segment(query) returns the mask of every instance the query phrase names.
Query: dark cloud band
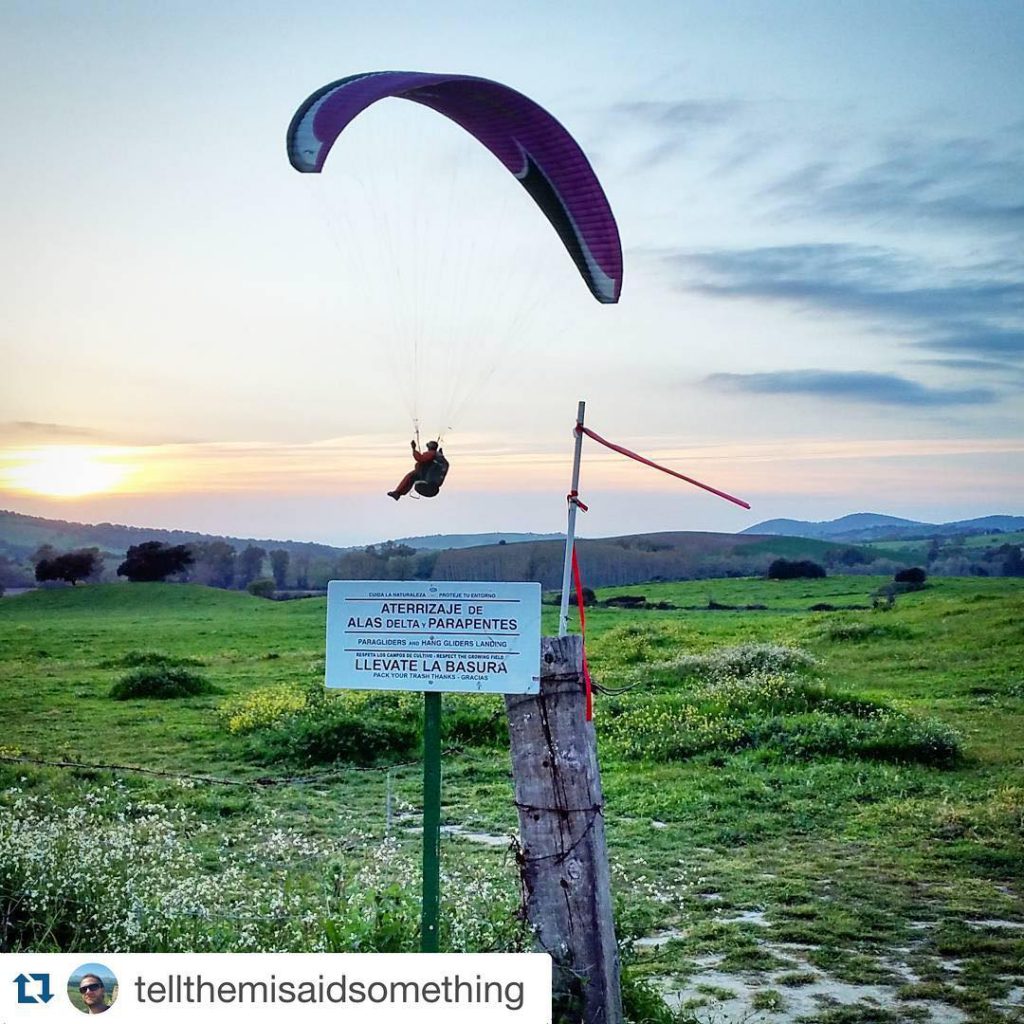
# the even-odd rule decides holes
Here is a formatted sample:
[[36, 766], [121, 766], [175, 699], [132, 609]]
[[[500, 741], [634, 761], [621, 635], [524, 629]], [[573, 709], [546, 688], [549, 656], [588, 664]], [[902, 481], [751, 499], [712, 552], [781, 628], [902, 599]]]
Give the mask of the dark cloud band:
[[662, 252], [662, 261], [671, 268], [681, 289], [716, 296], [788, 303], [814, 314], [842, 315], [861, 319], [932, 351], [964, 357], [1024, 361], [1024, 268], [1004, 263], [958, 272], [929, 267], [886, 249], [843, 244], [804, 244], [743, 250], [718, 250], [699, 252]]
[[899, 375], [860, 371], [832, 371], [816, 369], [745, 374], [719, 373], [706, 378], [707, 383], [724, 389], [761, 394], [804, 395], [830, 399], [838, 398], [868, 404], [911, 407], [933, 407], [986, 404], [996, 400], [998, 394], [990, 388], [955, 389], [931, 388]]

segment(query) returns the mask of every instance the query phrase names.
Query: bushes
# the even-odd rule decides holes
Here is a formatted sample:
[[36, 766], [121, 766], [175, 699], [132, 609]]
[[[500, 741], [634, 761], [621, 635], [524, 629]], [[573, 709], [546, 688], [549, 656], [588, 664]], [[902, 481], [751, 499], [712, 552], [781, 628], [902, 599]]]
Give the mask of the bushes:
[[508, 730], [507, 719], [503, 703], [448, 695], [445, 700], [442, 715], [442, 739], [449, 744], [464, 746], [508, 747]]
[[263, 728], [271, 727], [286, 717], [302, 711], [307, 707], [308, 699], [307, 692], [299, 686], [287, 685], [260, 688], [242, 696], [230, 698], [221, 705], [218, 712], [221, 723], [231, 734], [244, 734]]
[[822, 566], [810, 560], [792, 561], [782, 558], [772, 561], [767, 571], [767, 579], [810, 579], [825, 578], [827, 574]]
[[681, 760], [712, 751], [732, 752], [759, 747], [787, 757], [840, 757], [949, 766], [959, 757], [960, 741], [956, 733], [937, 720], [915, 718], [888, 705], [832, 690], [820, 682], [788, 679], [784, 676], [756, 673], [745, 679], [729, 679], [700, 685], [689, 692], [664, 695], [639, 705], [632, 699], [606, 706], [607, 719], [602, 736], [619, 756], [663, 762]]
[[[218, 711], [221, 723], [232, 734], [250, 734], [249, 749], [251, 756], [262, 763], [282, 762], [304, 766], [338, 762], [368, 766], [416, 757], [421, 743], [422, 701], [419, 694], [369, 691], [326, 692], [318, 679], [303, 686], [292, 684], [257, 689], [244, 696], [227, 699]], [[508, 734], [503, 704], [471, 695], [448, 694], [442, 709], [442, 742], [460, 746], [506, 747]]]
[[685, 655], [659, 666], [677, 674], [680, 680], [689, 677], [707, 680], [730, 678], [744, 678], [756, 673], [797, 674], [813, 670], [818, 664], [814, 657], [801, 649], [775, 644], [744, 644], [721, 648], [704, 655]]
[[217, 692], [215, 688], [202, 676], [186, 668], [163, 665], [153, 665], [140, 667], [126, 674], [111, 687], [110, 696], [119, 700], [125, 700], [138, 698], [169, 699], [192, 696]]
[[319, 713], [300, 713], [283, 720], [276, 727], [256, 733], [250, 748], [260, 761], [285, 762], [300, 765], [332, 763], [338, 761], [363, 765], [373, 765], [387, 760], [409, 758], [415, 755], [419, 741], [419, 725], [417, 720], [372, 718], [332, 707]]
[[665, 622], [648, 625], [632, 624], [610, 630], [588, 645], [588, 651], [598, 657], [610, 654], [614, 662], [620, 664], [641, 664], [651, 662], [679, 647], [683, 639], [678, 631]]
[[262, 578], [251, 581], [246, 588], [251, 595], [268, 599], [272, 599], [274, 595], [276, 587], [274, 579], [270, 578]]
[[155, 666], [200, 666], [204, 664], [202, 660], [189, 656], [173, 656], [156, 650], [130, 649], [118, 658], [102, 663], [102, 667], [118, 667], [129, 668]]
[[955, 732], [936, 719], [919, 720], [892, 709], [881, 708], [869, 718], [852, 719], [848, 716], [814, 713], [786, 719], [771, 719], [752, 735], [753, 746], [774, 747], [792, 757], [806, 758], [821, 757], [862, 758], [866, 760], [903, 763], [918, 763], [942, 767], [952, 766], [959, 758], [961, 741]]
[[871, 639], [907, 639], [913, 636], [912, 631], [902, 623], [873, 621], [841, 620], [827, 624], [822, 631], [824, 638], [832, 642], [861, 642]]
[[[602, 740], [617, 756], [663, 762], [686, 759], [705, 753], [762, 749], [776, 756], [803, 758], [835, 757], [951, 766], [959, 756], [960, 738], [939, 721], [915, 718], [889, 705], [837, 690], [807, 675], [817, 670], [819, 662], [801, 649], [771, 644], [747, 644], [722, 648], [703, 655], [687, 655], [651, 667], [651, 676], [672, 688], [666, 692], [648, 691], [642, 700], [635, 693], [603, 703]], [[876, 635], [893, 636], [906, 629], [893, 623], [829, 623], [826, 632], [830, 639], [858, 639]]]
[[912, 567], [897, 572], [894, 576], [894, 581], [897, 583], [924, 584], [927, 578], [927, 573], [923, 568], [917, 567]]
[[133, 669], [114, 683], [109, 692], [110, 697], [120, 700], [141, 698], [160, 699], [171, 699], [219, 692], [202, 674], [192, 671], [189, 667], [202, 665], [201, 660], [190, 657], [177, 657], [153, 650], [131, 649], [117, 659], [102, 663], [103, 667], [121, 667]]

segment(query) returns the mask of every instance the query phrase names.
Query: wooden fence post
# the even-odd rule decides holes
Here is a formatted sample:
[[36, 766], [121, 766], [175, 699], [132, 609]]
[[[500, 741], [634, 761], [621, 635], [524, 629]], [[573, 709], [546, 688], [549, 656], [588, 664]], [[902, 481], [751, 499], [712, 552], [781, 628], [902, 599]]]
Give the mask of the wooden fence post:
[[515, 792], [520, 832], [520, 870], [526, 896], [526, 912], [538, 946], [551, 954], [555, 963], [555, 1020], [603, 1024], [622, 1024], [618, 947], [615, 941], [610, 877], [605, 840], [602, 794], [593, 723], [585, 721], [585, 695], [582, 677], [582, 639], [577, 635], [541, 638], [541, 689], [538, 695], [506, 695]]

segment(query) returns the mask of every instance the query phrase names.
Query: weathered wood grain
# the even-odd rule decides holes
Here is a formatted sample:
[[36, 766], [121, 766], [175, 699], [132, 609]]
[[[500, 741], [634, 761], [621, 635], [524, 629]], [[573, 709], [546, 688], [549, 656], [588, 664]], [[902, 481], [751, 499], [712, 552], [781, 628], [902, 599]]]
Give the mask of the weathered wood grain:
[[614, 933], [610, 877], [605, 840], [604, 809], [593, 723], [585, 721], [585, 697], [582, 676], [582, 642], [580, 636], [542, 637], [540, 694], [506, 696], [515, 792], [520, 828], [520, 868], [525, 894], [527, 919], [533, 928], [537, 946], [549, 952], [555, 961], [556, 1019], [584, 1021], [588, 1024], [619, 1024], [622, 1020], [618, 951]]

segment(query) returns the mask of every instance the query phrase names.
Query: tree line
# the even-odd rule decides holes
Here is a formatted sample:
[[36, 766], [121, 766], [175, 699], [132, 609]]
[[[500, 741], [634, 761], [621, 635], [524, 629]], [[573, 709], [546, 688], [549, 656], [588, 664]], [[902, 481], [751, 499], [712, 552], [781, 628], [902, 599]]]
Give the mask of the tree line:
[[[130, 546], [115, 573], [130, 582], [159, 581], [190, 582], [218, 588], [245, 590], [264, 596], [324, 590], [329, 579], [444, 580], [537, 580], [548, 590], [561, 585], [562, 545], [557, 540], [426, 551], [390, 541], [325, 557], [250, 544], [240, 549], [223, 540], [177, 544], [153, 540]], [[890, 575], [907, 566], [865, 548], [836, 546], [817, 555], [821, 563], [783, 559], [764, 551], [746, 553], [743, 546], [729, 546], [703, 539], [682, 541], [643, 536], [579, 542], [579, 557], [585, 581], [596, 587], [663, 580], [767, 575], [778, 578], [836, 573]], [[1024, 558], [1019, 544], [1007, 543], [974, 550], [936, 539], [922, 561], [931, 575], [1024, 576]], [[45, 544], [31, 556], [36, 581], [91, 582], [112, 578], [106, 565], [118, 557], [94, 547], [61, 552]], [[8, 586], [25, 586], [12, 563], [6, 567]]]
[[[438, 551], [421, 552], [406, 545], [389, 542], [343, 553], [334, 558], [313, 559], [303, 552], [294, 557], [286, 548], [267, 549], [250, 544], [239, 550], [223, 540], [198, 543], [172, 544], [161, 541], [147, 541], [129, 547], [114, 574], [131, 582], [171, 582], [194, 583], [224, 589], [246, 590], [264, 596], [283, 591], [323, 590], [331, 578], [430, 579]], [[60, 552], [48, 544], [40, 546], [30, 557], [36, 583], [60, 581], [74, 585], [84, 582], [100, 582], [110, 577], [106, 564], [109, 557], [97, 547], [81, 548]], [[30, 580], [12, 576], [12, 585], [27, 585]]]
[[[285, 548], [268, 550], [251, 544], [239, 551], [224, 541], [174, 545], [159, 541], [149, 541], [130, 546], [116, 570], [116, 575], [133, 582], [193, 582], [225, 589], [246, 589], [263, 579], [272, 590], [287, 588], [291, 555]], [[81, 582], [97, 582], [103, 578], [105, 570], [104, 553], [97, 547], [75, 549], [61, 554], [50, 545], [42, 545], [31, 557], [36, 582], [61, 581], [75, 585]]]

